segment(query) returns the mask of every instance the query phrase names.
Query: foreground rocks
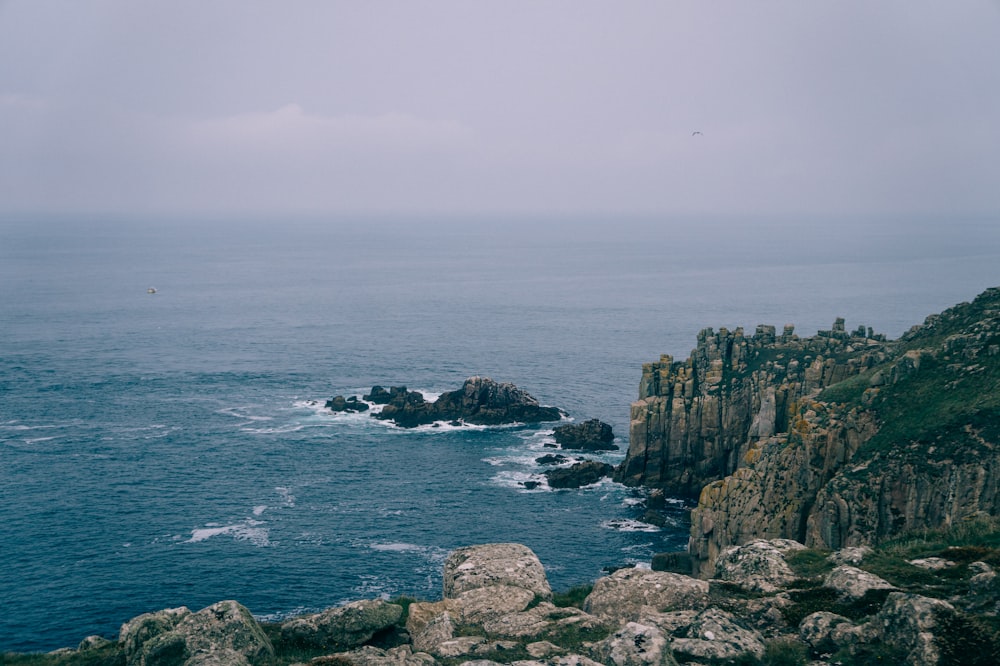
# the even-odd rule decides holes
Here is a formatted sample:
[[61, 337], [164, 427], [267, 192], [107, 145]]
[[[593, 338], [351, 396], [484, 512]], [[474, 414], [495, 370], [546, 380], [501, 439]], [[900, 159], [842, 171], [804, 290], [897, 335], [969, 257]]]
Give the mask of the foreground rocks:
[[[841, 551], [825, 559], [830, 564], [810, 579], [789, 578], [790, 562], [803, 548], [786, 540], [762, 540], [728, 550], [717, 566], [720, 579], [700, 580], [684, 575], [629, 567], [597, 580], [580, 608], [556, 605], [541, 562], [529, 548], [514, 543], [480, 545], [454, 550], [444, 563], [442, 599], [435, 602], [364, 600], [263, 627], [236, 601], [222, 601], [196, 613], [179, 607], [139, 616], [123, 624], [116, 644], [95, 636], [83, 640], [76, 652], [131, 666], [273, 666], [295, 662], [314, 666], [430, 666], [435, 664], [604, 665], [623, 666], [693, 664], [805, 664], [809, 657], [816, 663], [894, 663], [922, 666], [995, 663], [991, 647], [959, 607], [982, 602], [992, 581], [971, 583], [967, 594], [951, 602], [897, 589], [878, 577], [844, 561], [863, 565], [864, 553]], [[994, 572], [987, 563], [967, 567], [971, 579]], [[837, 610], [805, 612], [818, 601]]]

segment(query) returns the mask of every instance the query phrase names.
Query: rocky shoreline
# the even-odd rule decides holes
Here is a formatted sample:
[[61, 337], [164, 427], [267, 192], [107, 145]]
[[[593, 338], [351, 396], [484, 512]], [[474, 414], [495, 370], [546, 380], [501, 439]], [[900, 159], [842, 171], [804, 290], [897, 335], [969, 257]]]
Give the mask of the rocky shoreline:
[[[905, 563], [923, 573], [947, 570], [961, 573], [948, 600], [913, 592], [914, 583], [891, 582], [864, 568], [886, 567], [884, 556], [869, 548], [849, 548], [831, 553], [809, 549], [797, 542], [775, 538], [727, 548], [717, 560], [713, 577], [707, 580], [671, 572], [637, 568], [621, 569], [573, 595], [553, 595], [540, 560], [521, 544], [489, 544], [456, 549], [445, 560], [441, 601], [369, 599], [272, 624], [260, 624], [238, 601], [222, 601], [197, 612], [181, 607], [141, 615], [123, 624], [116, 641], [94, 636], [84, 639], [77, 649], [54, 652], [49, 658], [131, 666], [271, 666], [281, 664], [400, 666], [444, 664], [543, 666], [722, 664], [837, 664], [897, 662], [908, 664], [990, 664], [1000, 651], [995, 635], [971, 613], [985, 609], [995, 612], [1000, 602], [1000, 583], [993, 566], [961, 546], [944, 550], [951, 558], [916, 558]], [[997, 550], [980, 548], [974, 553], [996, 562]], [[998, 538], [1000, 530], [995, 522], [984, 526]]]
[[[571, 665], [610, 664], [839, 664], [983, 665], [1000, 663], [1000, 311], [1000, 287], [928, 319], [894, 342], [863, 327], [848, 332], [842, 319], [810, 339], [762, 325], [749, 337], [740, 329], [703, 330], [689, 360], [677, 363], [668, 355], [643, 367], [638, 401], [631, 405], [630, 446], [620, 467], [554, 453], [537, 459], [551, 488], [580, 487], [612, 474], [623, 483], [651, 488], [645, 519], [655, 524], [666, 495], [696, 497], [688, 551], [656, 555], [650, 567], [621, 569], [572, 594], [554, 596], [538, 558], [523, 544], [489, 544], [457, 549], [446, 559], [441, 601], [368, 599], [276, 624], [260, 624], [236, 601], [223, 601], [195, 613], [183, 607], [142, 615], [124, 624], [116, 641], [90, 636], [76, 649], [56, 652], [40, 663], [105, 664], [109, 666], [234, 666], [469, 664]], [[370, 402], [382, 405], [376, 416], [408, 428], [443, 421], [484, 424], [558, 421], [565, 416], [512, 385], [473, 376], [459, 389], [428, 403], [420, 393], [376, 387], [361, 400], [336, 396], [326, 406], [335, 411], [366, 411]], [[562, 449], [600, 451], [614, 446], [610, 427], [593, 420], [555, 428]], [[19, 663], [19, 656], [4, 655], [4, 663]]]

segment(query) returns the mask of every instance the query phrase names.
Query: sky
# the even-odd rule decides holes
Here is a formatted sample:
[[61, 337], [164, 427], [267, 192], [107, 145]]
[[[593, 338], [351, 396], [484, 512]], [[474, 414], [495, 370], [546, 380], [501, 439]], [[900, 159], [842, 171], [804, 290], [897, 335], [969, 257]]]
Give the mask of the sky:
[[0, 214], [47, 213], [191, 214], [666, 215], [789, 217], [804, 215], [875, 217], [1000, 215], [1000, 0], [647, 1], [541, 0], [293, 0], [278, 2], [235, 0], [0, 0]]

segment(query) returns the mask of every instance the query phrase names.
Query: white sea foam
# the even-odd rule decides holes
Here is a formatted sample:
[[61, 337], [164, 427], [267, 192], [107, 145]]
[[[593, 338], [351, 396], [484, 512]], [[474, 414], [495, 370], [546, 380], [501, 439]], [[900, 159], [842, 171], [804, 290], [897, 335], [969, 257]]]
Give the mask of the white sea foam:
[[642, 505], [646, 502], [643, 498], [627, 497], [622, 500], [622, 506], [629, 507], [637, 506]]
[[28, 444], [33, 444], [46, 441], [57, 439], [62, 436], [48, 436], [46, 437], [25, 438], [23, 441]]
[[369, 546], [372, 550], [387, 552], [426, 552], [428, 547], [407, 543], [376, 543]]
[[650, 524], [635, 520], [625, 519], [615, 519], [602, 522], [601, 527], [623, 532], [644, 532], [653, 533], [661, 531], [659, 527]]
[[262, 515], [268, 507], [267, 505], [257, 505], [253, 507], [253, 515], [258, 516]]
[[25, 431], [47, 429], [55, 429], [68, 427], [68, 423], [67, 425], [52, 424], [31, 426], [23, 424], [19, 424], [15, 421], [10, 421], [0, 426], [0, 430]]
[[[491, 480], [493, 483], [501, 487], [517, 489], [524, 492], [541, 492], [550, 490], [545, 475], [509, 470], [504, 470], [493, 476]], [[529, 489], [525, 487], [525, 483], [537, 483], [538, 485], [533, 488]]]
[[284, 507], [294, 507], [296, 499], [288, 487], [275, 487], [274, 489], [278, 494], [282, 501]]
[[250, 421], [266, 421], [273, 420], [273, 416], [256, 415], [244, 413], [248, 408], [249, 410], [250, 406], [245, 407], [232, 407], [219, 410], [216, 413], [224, 414], [235, 418], [244, 419]]
[[265, 547], [271, 545], [268, 528], [260, 527], [266, 523], [252, 519], [248, 519], [243, 522], [224, 526], [217, 523], [209, 523], [203, 528], [192, 530], [191, 537], [184, 543], [198, 543], [217, 536], [230, 536], [235, 540], [249, 542], [258, 547]]
[[240, 430], [247, 433], [254, 434], [282, 434], [300, 431], [308, 426], [301, 424], [286, 424], [286, 425], [274, 427], [260, 428], [242, 427]]

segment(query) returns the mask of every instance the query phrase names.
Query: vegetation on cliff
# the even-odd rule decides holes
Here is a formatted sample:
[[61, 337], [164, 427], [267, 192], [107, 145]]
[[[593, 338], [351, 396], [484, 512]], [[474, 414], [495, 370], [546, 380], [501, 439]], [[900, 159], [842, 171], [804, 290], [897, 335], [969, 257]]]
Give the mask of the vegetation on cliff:
[[629, 453], [616, 474], [622, 482], [652, 486], [700, 498], [693, 515], [690, 548], [703, 574], [708, 574], [723, 548], [757, 539], [786, 538], [829, 549], [879, 542], [907, 531], [950, 526], [975, 515], [997, 515], [1000, 503], [1000, 287], [928, 319], [893, 342], [863, 326], [848, 332], [842, 320], [811, 338], [798, 338], [790, 326], [780, 335], [763, 325], [749, 338], [740, 330], [703, 331], [690, 358], [681, 364], [668, 357], [644, 367], [639, 400], [633, 404]]

